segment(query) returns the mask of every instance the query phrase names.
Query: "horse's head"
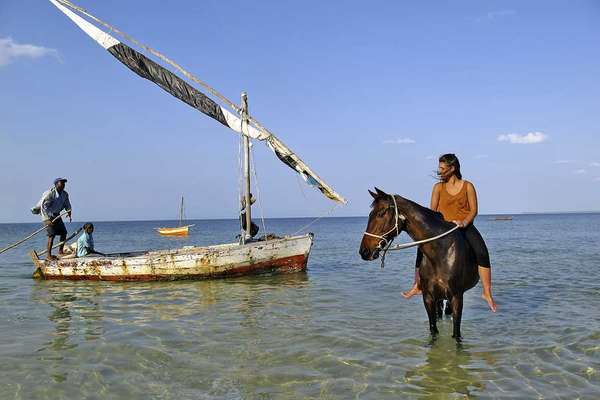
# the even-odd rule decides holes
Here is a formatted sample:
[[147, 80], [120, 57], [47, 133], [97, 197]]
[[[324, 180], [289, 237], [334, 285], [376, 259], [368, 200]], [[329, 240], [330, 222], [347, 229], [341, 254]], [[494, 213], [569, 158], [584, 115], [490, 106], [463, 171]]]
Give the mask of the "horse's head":
[[374, 200], [372, 204], [366, 230], [361, 242], [359, 252], [363, 260], [373, 260], [378, 258], [380, 251], [384, 250], [389, 243], [401, 232], [404, 227], [404, 218], [399, 212], [396, 198], [392, 195], [386, 193], [375, 187], [376, 192], [369, 191]]

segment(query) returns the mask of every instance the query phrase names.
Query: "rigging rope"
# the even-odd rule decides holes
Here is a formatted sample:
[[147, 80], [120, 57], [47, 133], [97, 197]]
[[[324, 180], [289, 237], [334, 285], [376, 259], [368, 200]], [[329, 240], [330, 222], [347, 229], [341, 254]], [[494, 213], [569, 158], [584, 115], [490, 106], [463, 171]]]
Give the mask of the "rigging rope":
[[[200, 79], [160, 52], [140, 42], [131, 36], [119, 30], [113, 26], [89, 13], [88, 11], [74, 4], [67, 0], [55, 0], [60, 4], [88, 18], [112, 32], [132, 43], [149, 53], [153, 55], [174, 68], [190, 80], [205, 88], [210, 93], [241, 116], [242, 112], [241, 108], [205, 82]], [[247, 115], [247, 121], [253, 125], [259, 130], [267, 134], [266, 140], [270, 148], [277, 153], [280, 158], [279, 152], [283, 150], [288, 153], [283, 155], [291, 158], [296, 163], [301, 164], [301, 168], [304, 173], [308, 174], [318, 182], [319, 186], [328, 198], [345, 203], [345, 200], [334, 191], [307, 165], [302, 161], [298, 155], [293, 153], [284, 143], [252, 116]], [[291, 165], [287, 162], [284, 163], [301, 172], [298, 168]]]
[[258, 177], [256, 170], [254, 159], [253, 146], [250, 146], [251, 154], [250, 160], [251, 162], [251, 167], [255, 180], [255, 185], [257, 192], [257, 196], [259, 204], [261, 215], [261, 219], [263, 227], [263, 232], [266, 241], [267, 235], [267, 231], [265, 222], [264, 213], [262, 202], [262, 197], [260, 193], [260, 187]]
[[311, 226], [318, 221], [323, 218], [331, 216], [333, 212], [338, 205], [339, 204], [334, 204], [327, 212], [316, 218], [308, 224], [302, 227], [293, 233], [292, 232], [292, 236], [296, 235]]
[[241, 211], [241, 204], [243, 189], [243, 169], [242, 150], [243, 144], [242, 146], [243, 137], [241, 134], [238, 146], [238, 192], [237, 207], [236, 212], [240, 221], [240, 235], [245, 235], [242, 229]]
[[58, 0], [56, 1], [86, 16], [92, 20], [136, 45], [142, 48], [178, 70], [185, 76], [203, 87], [239, 114], [242, 110], [236, 105], [209, 85], [195, 76], [173, 61], [158, 51], [140, 42], [131, 36], [119, 30], [113, 26], [94, 16], [84, 9], [75, 5], [67, 0]]

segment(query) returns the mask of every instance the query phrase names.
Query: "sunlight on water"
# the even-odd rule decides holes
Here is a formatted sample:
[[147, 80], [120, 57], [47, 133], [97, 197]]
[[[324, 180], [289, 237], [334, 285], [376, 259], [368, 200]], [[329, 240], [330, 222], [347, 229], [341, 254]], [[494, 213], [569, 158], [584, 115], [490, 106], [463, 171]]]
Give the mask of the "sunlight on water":
[[[325, 219], [312, 227], [317, 237], [307, 273], [204, 281], [127, 283], [36, 281], [31, 279], [32, 266], [26, 257], [27, 245], [0, 256], [0, 399], [147, 398], [233, 399], [316, 398], [330, 399], [465, 398], [598, 398], [600, 393], [600, 271], [600, 215], [558, 215], [554, 216], [516, 216], [513, 221], [492, 222], [489, 217], [480, 217], [477, 224], [490, 245], [499, 313], [493, 316], [479, 297], [479, 286], [466, 294], [463, 327], [464, 342], [459, 347], [451, 337], [451, 319], [440, 322], [440, 338], [433, 343], [428, 333], [425, 310], [420, 299], [404, 300], [398, 294], [412, 282], [414, 251], [389, 254], [385, 270], [376, 262], [361, 262], [357, 253], [365, 218]], [[96, 246], [101, 250], [157, 248], [231, 241], [236, 221], [196, 221], [196, 229], [188, 239], [174, 240], [155, 236], [152, 222], [96, 223]], [[0, 247], [36, 228], [32, 225], [0, 225]], [[270, 230], [289, 233], [307, 221], [286, 219], [267, 221]], [[43, 237], [29, 245], [43, 247]]]

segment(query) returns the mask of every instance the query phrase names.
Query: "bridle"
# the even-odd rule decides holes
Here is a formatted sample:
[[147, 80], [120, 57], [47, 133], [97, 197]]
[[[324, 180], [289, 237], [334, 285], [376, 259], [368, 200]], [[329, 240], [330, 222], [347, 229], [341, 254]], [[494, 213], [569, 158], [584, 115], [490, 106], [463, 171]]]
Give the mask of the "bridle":
[[[405, 223], [406, 219], [405, 215], [399, 214], [396, 199], [394, 195], [391, 196], [393, 200], [395, 215], [395, 223], [393, 228], [381, 235], [374, 234], [366, 231], [365, 230], [364, 235], [380, 239], [376, 249], [382, 252], [381, 261], [381, 268], [384, 268], [385, 257], [388, 250], [399, 250], [408, 248], [431, 242], [439, 239], [451, 233], [460, 228], [460, 226], [456, 225], [447, 231], [436, 236], [421, 240], [408, 243], [399, 244], [390, 249], [390, 247], [396, 236], [400, 235], [401, 229], [399, 221]], [[388, 235], [395, 231], [396, 234], [390, 239], [387, 238]]]
[[[372, 233], [365, 231], [364, 235], [380, 239], [376, 249], [383, 252], [381, 260], [381, 268], [385, 267], [384, 266], [384, 262], [387, 251], [396, 237], [401, 233], [401, 230], [399, 222], [401, 219], [403, 222], [407, 219], [403, 215], [399, 214], [396, 199], [394, 195], [391, 195], [393, 201], [394, 209], [394, 225], [391, 229], [384, 233], [380, 235]], [[386, 236], [395, 231], [395, 235], [390, 239]]]

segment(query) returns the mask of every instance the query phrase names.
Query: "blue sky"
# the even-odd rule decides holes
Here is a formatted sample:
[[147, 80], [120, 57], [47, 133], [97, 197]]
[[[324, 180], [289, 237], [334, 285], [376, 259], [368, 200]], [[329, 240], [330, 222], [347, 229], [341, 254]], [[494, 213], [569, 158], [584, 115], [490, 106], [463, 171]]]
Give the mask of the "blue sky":
[[[334, 211], [337, 216], [366, 215], [370, 201], [366, 189], [376, 185], [427, 205], [439, 154], [453, 152], [460, 156], [464, 174], [478, 189], [481, 213], [507, 212], [600, 210], [600, 51], [600, 3], [596, 1], [448, 1], [444, 2], [202, 1], [149, 1], [81, 0], [77, 4], [163, 52], [236, 102], [242, 89], [248, 91], [251, 113], [280, 137], [350, 203]], [[190, 218], [230, 218], [236, 215], [238, 186], [238, 136], [132, 73], [96, 44], [46, 0], [0, 0], [0, 178], [5, 185], [0, 198], [0, 222], [36, 221], [28, 211], [55, 177], [66, 175], [76, 220], [159, 219], [177, 217], [178, 196], [185, 194]], [[334, 204], [303, 183], [260, 142], [254, 148], [262, 202], [266, 216], [314, 216], [327, 212]]]

